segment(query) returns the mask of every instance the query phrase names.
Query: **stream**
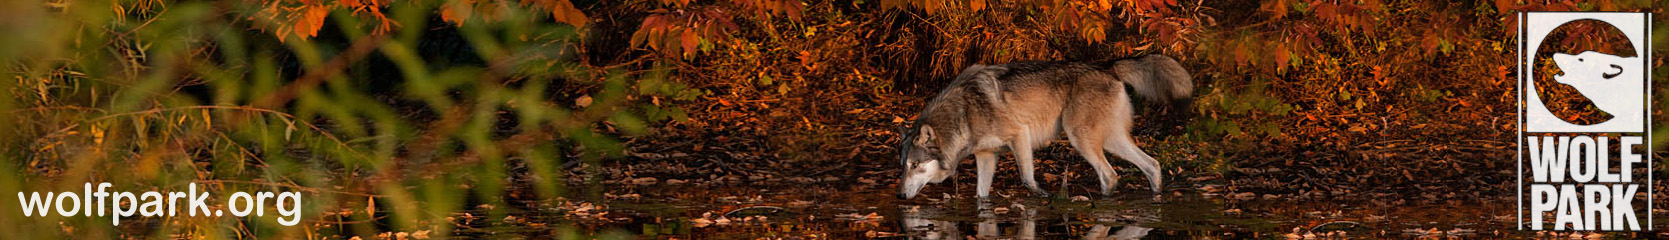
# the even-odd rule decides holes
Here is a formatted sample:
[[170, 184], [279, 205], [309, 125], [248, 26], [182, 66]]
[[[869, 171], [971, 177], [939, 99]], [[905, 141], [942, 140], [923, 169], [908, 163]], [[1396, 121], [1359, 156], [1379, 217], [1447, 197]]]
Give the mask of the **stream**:
[[505, 219], [485, 219], [455, 229], [456, 235], [478, 238], [556, 237], [666, 239], [1127, 239], [1257, 238], [1261, 239], [1420, 238], [1473, 238], [1536, 237], [1534, 232], [1516, 231], [1513, 199], [1430, 201], [1393, 201], [1366, 199], [1293, 200], [1272, 196], [1225, 196], [1178, 188], [1163, 194], [1127, 190], [1111, 197], [1080, 196], [1044, 198], [1032, 197], [1019, 190], [1006, 189], [983, 201], [972, 197], [972, 187], [938, 189], [909, 200], [896, 199], [894, 190], [883, 184], [846, 189], [784, 184], [725, 186], [684, 186], [661, 184], [650, 186], [599, 186], [588, 196], [514, 211]]

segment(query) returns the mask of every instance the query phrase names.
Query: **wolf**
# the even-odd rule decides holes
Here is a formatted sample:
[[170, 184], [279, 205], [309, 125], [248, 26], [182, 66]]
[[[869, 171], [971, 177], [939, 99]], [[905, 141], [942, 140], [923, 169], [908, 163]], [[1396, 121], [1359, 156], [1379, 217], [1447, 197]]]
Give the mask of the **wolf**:
[[1184, 107], [1190, 102], [1194, 88], [1191, 76], [1175, 59], [1161, 55], [1086, 62], [1016, 62], [999, 65], [972, 65], [960, 72], [949, 85], [926, 104], [914, 125], [902, 130], [901, 157], [904, 168], [898, 198], [911, 199], [928, 183], [938, 183], [954, 175], [960, 160], [970, 155], [975, 158], [978, 176], [977, 195], [981, 198], [988, 198], [998, 152], [1006, 147], [1015, 155], [1023, 184], [1038, 196], [1049, 196], [1034, 180], [1033, 151], [1055, 139], [1064, 131], [1071, 144], [1098, 174], [1102, 195], [1110, 195], [1119, 177], [1104, 156], [1103, 150], [1134, 164], [1146, 175], [1154, 192], [1161, 191], [1162, 177], [1159, 163], [1136, 146], [1130, 136], [1133, 107], [1126, 86], [1151, 103], [1169, 103]]

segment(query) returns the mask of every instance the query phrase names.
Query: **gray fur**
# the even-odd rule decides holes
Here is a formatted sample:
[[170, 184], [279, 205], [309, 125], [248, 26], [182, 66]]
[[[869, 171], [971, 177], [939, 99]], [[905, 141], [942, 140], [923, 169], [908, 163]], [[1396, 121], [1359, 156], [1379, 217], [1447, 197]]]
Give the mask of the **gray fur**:
[[1140, 95], [1151, 101], [1163, 103], [1171, 101], [1177, 101], [1191, 99], [1194, 88], [1192, 81], [1175, 81], [1175, 79], [1190, 79], [1189, 74], [1172, 58], [1161, 55], [1149, 55], [1136, 60], [1114, 61], [1112, 72], [1129, 85]]
[[1033, 150], [1046, 145], [1064, 131], [1072, 144], [1095, 169], [1102, 184], [1102, 194], [1110, 194], [1118, 176], [1107, 161], [1103, 150], [1138, 166], [1150, 181], [1153, 192], [1161, 191], [1161, 174], [1158, 162], [1134, 145], [1129, 135], [1132, 122], [1132, 106], [1125, 89], [1127, 84], [1146, 100], [1160, 103], [1191, 99], [1193, 88], [1191, 77], [1173, 58], [1157, 55], [1100, 62], [1017, 62], [1000, 65], [974, 65], [965, 69], [943, 90], [931, 100], [920, 114], [916, 125], [905, 130], [900, 155], [905, 167], [900, 196], [906, 198], [913, 197], [925, 183], [942, 181], [955, 173], [959, 160], [971, 155], [975, 157], [978, 171], [978, 195], [983, 198], [988, 196], [997, 153], [1006, 147], [1014, 152], [1021, 172], [1021, 179], [1028, 188], [1039, 195], [1047, 195], [1034, 180]]

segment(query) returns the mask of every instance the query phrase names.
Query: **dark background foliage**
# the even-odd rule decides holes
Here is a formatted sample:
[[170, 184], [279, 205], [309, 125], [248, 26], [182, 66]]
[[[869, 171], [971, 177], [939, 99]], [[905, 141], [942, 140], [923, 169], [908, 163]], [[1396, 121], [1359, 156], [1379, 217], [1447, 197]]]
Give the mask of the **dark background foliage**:
[[[0, 192], [76, 190], [84, 182], [121, 181], [120, 188], [176, 190], [188, 182], [209, 184], [214, 191], [302, 191], [310, 193], [305, 215], [313, 228], [282, 228], [269, 221], [211, 217], [153, 219], [113, 228], [97, 219], [71, 218], [63, 226], [0, 208], [0, 228], [42, 237], [171, 235], [296, 237], [315, 233], [368, 236], [387, 231], [449, 230], [458, 210], [532, 200], [569, 210], [569, 186], [645, 176], [694, 176], [716, 174], [679, 170], [706, 167], [726, 175], [836, 177], [846, 182], [895, 176], [897, 128], [912, 121], [922, 104], [965, 66], [1027, 60], [1085, 61], [1158, 54], [1174, 56], [1193, 72], [1198, 88], [1192, 109], [1142, 107], [1137, 141], [1162, 161], [1178, 182], [1221, 184], [1224, 191], [1288, 194], [1299, 197], [1346, 194], [1417, 195], [1425, 199], [1494, 196], [1510, 191], [1515, 112], [1514, 13], [1526, 11], [1647, 11], [1661, 23], [1664, 5], [1657, 1], [1257, 1], [807, 1], [791, 0], [655, 1], [481, 0], [417, 1], [347, 0], [181, 2], [145, 0], [104, 2], [11, 1], [0, 4], [0, 30], [24, 37], [0, 38], [0, 58], [10, 98], [0, 99], [0, 137], [6, 160]], [[1541, 83], [1554, 112], [1582, 122], [1605, 117], [1568, 88]], [[1569, 52], [1620, 47], [1594, 43], [1616, 35], [1572, 25], [1572, 33], [1553, 36], [1551, 50]], [[1084, 167], [1060, 145], [1043, 154], [1045, 173]], [[1662, 65], [1662, 50], [1650, 48], [1653, 66]], [[503, 218], [506, 210], [485, 210], [493, 218]]]

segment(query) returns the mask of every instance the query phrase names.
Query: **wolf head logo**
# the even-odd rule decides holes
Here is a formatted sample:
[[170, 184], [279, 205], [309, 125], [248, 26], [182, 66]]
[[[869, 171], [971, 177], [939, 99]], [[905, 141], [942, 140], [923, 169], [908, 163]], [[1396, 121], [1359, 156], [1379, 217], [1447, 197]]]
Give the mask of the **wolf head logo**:
[[1621, 116], [1640, 111], [1643, 106], [1641, 91], [1644, 85], [1640, 69], [1633, 69], [1642, 65], [1638, 57], [1624, 57], [1591, 51], [1586, 51], [1575, 55], [1558, 53], [1553, 56], [1554, 62], [1563, 74], [1553, 76], [1555, 81], [1575, 88], [1580, 94], [1594, 102], [1595, 107], [1610, 114]]

